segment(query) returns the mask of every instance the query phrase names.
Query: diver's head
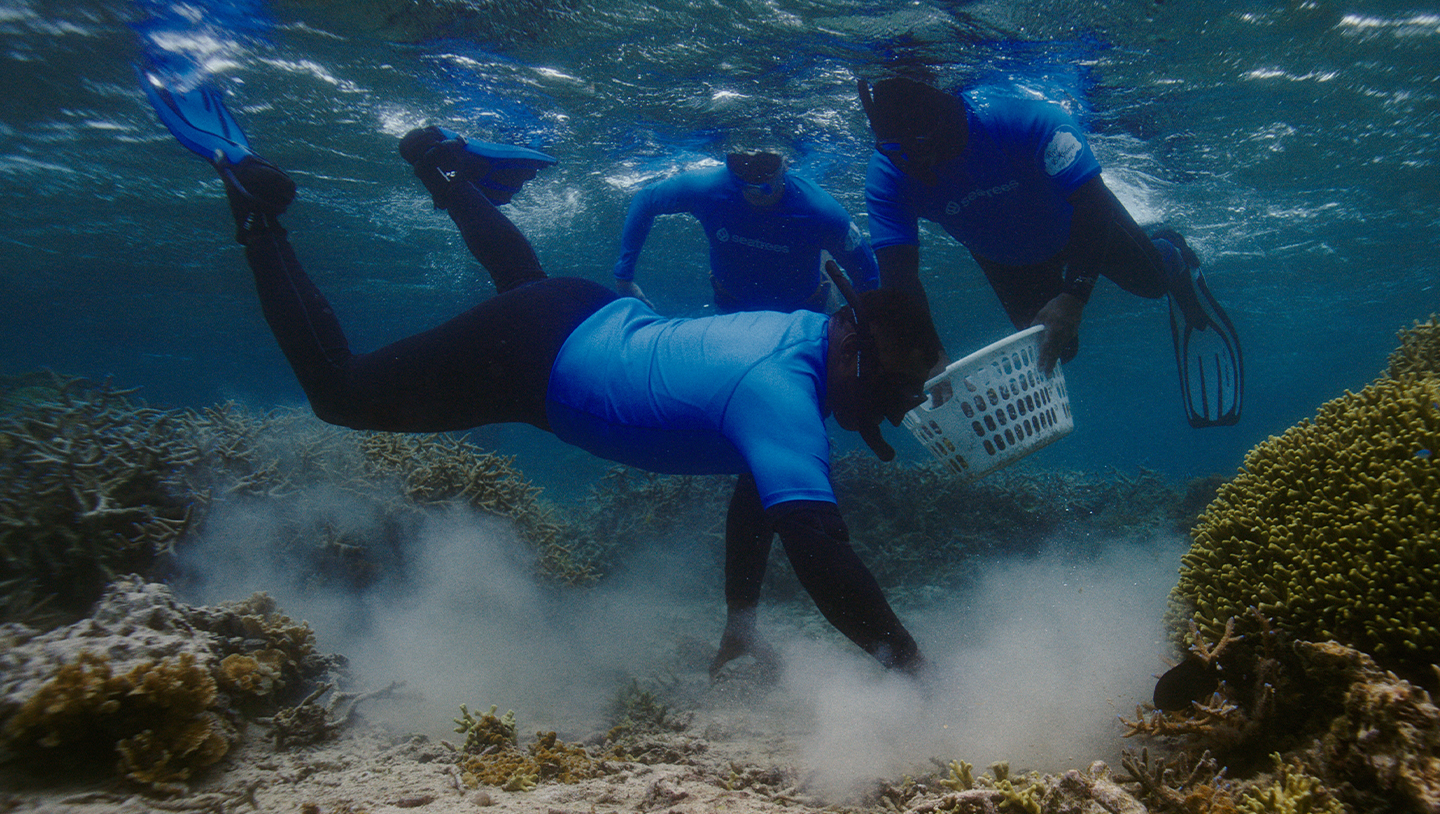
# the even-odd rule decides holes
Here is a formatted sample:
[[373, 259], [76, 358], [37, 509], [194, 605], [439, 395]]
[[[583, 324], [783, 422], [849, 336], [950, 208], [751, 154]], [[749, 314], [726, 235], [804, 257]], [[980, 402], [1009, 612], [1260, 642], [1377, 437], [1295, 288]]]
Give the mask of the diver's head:
[[902, 77], [893, 77], [871, 84], [862, 79], [857, 83], [860, 97], [876, 139], [876, 149], [888, 158], [904, 173], [932, 184], [934, 167], [962, 151], [968, 135], [963, 106], [959, 98], [925, 83]]
[[913, 294], [884, 288], [866, 292], [858, 296], [858, 308], [843, 309], [833, 317], [828, 354], [829, 405], [842, 429], [857, 431], [880, 459], [889, 461], [896, 455], [878, 430], [883, 419], [898, 427], [908, 412], [925, 400], [924, 385], [942, 350], [923, 299]]
[[774, 152], [760, 151], [756, 152], [732, 152], [727, 155], [726, 166], [742, 185], [742, 194], [747, 202], [754, 206], [768, 206], [778, 202], [784, 191], [784, 175], [787, 164], [783, 156]]

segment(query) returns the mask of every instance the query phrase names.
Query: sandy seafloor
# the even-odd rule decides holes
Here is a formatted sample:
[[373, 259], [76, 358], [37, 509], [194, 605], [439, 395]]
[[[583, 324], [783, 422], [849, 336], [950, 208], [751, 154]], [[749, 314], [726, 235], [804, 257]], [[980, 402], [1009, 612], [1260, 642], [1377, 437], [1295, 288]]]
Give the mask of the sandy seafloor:
[[[84, 768], [45, 778], [0, 775], [11, 791], [0, 796], [0, 810], [22, 812], [306, 812], [311, 813], [423, 811], [439, 814], [485, 810], [549, 814], [596, 812], [766, 812], [806, 810], [927, 811], [956, 799], [954, 791], [933, 783], [908, 791], [899, 808], [887, 805], [881, 791], [906, 784], [909, 775], [878, 776], [841, 791], [806, 765], [807, 721], [751, 671], [743, 669], [695, 694], [693, 707], [677, 715], [687, 723], [682, 731], [642, 737], [644, 753], [638, 761], [607, 760], [605, 775], [571, 784], [546, 782], [529, 791], [507, 791], [492, 786], [470, 787], [463, 782], [451, 749], [435, 737], [398, 732], [361, 717], [329, 743], [277, 750], [265, 726], [252, 725], [226, 758], [191, 783], [187, 792], [172, 796], [151, 795]], [[1110, 788], [1113, 806], [1092, 811], [1144, 811], [1122, 805], [1135, 802]], [[990, 811], [983, 793], [976, 791], [967, 811]], [[1077, 767], [1091, 776], [1105, 776], [1094, 764]], [[936, 771], [941, 765], [916, 765], [916, 775]]]
[[821, 799], [796, 788], [803, 779], [795, 772], [796, 742], [787, 736], [785, 715], [754, 708], [745, 702], [746, 688], [732, 685], [710, 692], [685, 732], [662, 737], [672, 748], [667, 760], [650, 764], [616, 764], [618, 772], [573, 784], [545, 783], [530, 791], [505, 791], [495, 787], [467, 788], [447, 749], [438, 740], [422, 735], [406, 736], [360, 721], [334, 742], [277, 752], [261, 727], [255, 727], [221, 764], [194, 783], [190, 795], [166, 800], [148, 797], [106, 781], [80, 778], [42, 790], [25, 790], [2, 801], [11, 811], [136, 812], [189, 810], [204, 811], [246, 811], [383, 812], [409, 810], [443, 813], [468, 812], [484, 806], [496, 811], [533, 812], [646, 811], [703, 812], [713, 811], [768, 812], [823, 805]]
[[[934, 782], [950, 760], [969, 761], [979, 777], [993, 761], [1010, 761], [1013, 776], [1036, 769], [1052, 777], [1074, 770], [1090, 778], [1095, 760], [1117, 768], [1123, 729], [1117, 720], [1147, 698], [1155, 672], [1164, 668], [1158, 614], [1175, 556], [1174, 541], [1157, 541], [1082, 563], [1057, 564], [1054, 558], [999, 566], [966, 596], [974, 602], [897, 602], [897, 609], [935, 655], [930, 681], [919, 682], [887, 673], [833, 632], [806, 601], [775, 602], [764, 606], [760, 622], [785, 659], [781, 675], [768, 675], [747, 658], [733, 664], [713, 682], [706, 672], [721, 614], [703, 591], [691, 601], [643, 607], [654, 619], [629, 654], [642, 672], [566, 669], [557, 648], [524, 666], [534, 694], [492, 683], [492, 696], [441, 671], [418, 645], [409, 658], [383, 664], [361, 657], [350, 664], [366, 675], [347, 691], [377, 691], [390, 679], [405, 681], [394, 693], [361, 702], [354, 717], [333, 741], [278, 750], [268, 723], [251, 721], [226, 756], [174, 795], [155, 795], [116, 778], [108, 756], [43, 774], [14, 765], [0, 768], [0, 811], [126, 812], [130, 811], [309, 812], [471, 811], [483, 807], [516, 812], [761, 812], [808, 809], [893, 811], [878, 794], [918, 779], [898, 801], [900, 811], [926, 811], [955, 794]], [[519, 745], [526, 748], [541, 729], [598, 753], [614, 714], [607, 707], [627, 685], [654, 692], [679, 730], [640, 735], [627, 743], [628, 760], [606, 759], [604, 775], [574, 784], [543, 782], [530, 792], [464, 785], [450, 744], [464, 741], [448, 730], [462, 702], [478, 715], [494, 702], [514, 698]], [[547, 669], [572, 683], [569, 693], [546, 685]], [[604, 598], [594, 598], [587, 614], [605, 616]], [[985, 792], [976, 792], [973, 811], [988, 811]]]

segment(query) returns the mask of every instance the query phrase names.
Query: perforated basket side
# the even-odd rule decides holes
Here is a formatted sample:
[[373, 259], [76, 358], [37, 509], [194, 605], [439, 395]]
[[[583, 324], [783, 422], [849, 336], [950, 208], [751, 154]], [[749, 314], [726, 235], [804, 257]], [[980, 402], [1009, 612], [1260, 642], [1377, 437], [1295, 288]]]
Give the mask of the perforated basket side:
[[1073, 419], [1060, 366], [1048, 378], [1038, 369], [1038, 334], [1042, 329], [1036, 326], [984, 348], [947, 367], [944, 373], [926, 384], [929, 390], [948, 380], [953, 396], [937, 408], [926, 402], [906, 416], [906, 424], [918, 440], [956, 474], [973, 481], [1059, 439], [1073, 430]]

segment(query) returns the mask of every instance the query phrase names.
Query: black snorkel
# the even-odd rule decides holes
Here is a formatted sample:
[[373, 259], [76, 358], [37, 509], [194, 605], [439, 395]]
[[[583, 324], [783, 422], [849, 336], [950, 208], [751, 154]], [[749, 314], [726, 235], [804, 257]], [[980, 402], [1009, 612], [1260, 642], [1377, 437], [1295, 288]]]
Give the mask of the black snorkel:
[[[878, 345], [858, 295], [835, 261], [827, 260], [825, 267], [826, 274], [843, 296], [851, 312], [855, 336], [858, 342], [856, 375], [857, 397], [863, 395], [866, 407], [880, 407], [881, 395], [876, 389], [878, 384], [866, 386], [867, 376], [860, 362], [861, 353], [870, 353], [872, 366], [880, 364]], [[857, 415], [858, 423], [857, 432], [881, 461], [889, 462], [895, 458], [896, 452], [885, 440], [879, 428], [881, 418], [887, 418], [897, 427], [907, 412], [926, 399], [923, 390], [917, 395], [894, 394], [894, 403], [889, 410], [881, 407], [872, 424], [867, 409], [863, 415]], [[890, 398], [887, 393], [883, 398], [888, 402]]]

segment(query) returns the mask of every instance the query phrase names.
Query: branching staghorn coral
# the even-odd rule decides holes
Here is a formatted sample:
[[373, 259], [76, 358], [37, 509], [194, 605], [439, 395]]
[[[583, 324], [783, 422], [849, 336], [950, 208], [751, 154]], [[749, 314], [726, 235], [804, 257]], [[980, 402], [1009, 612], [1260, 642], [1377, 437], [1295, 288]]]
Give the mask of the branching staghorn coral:
[[192, 461], [194, 454], [175, 438], [177, 416], [134, 405], [123, 392], [104, 385], [42, 373], [0, 381], [5, 409], [0, 415], [0, 588], [0, 619], [28, 615], [45, 600], [60, 608], [80, 608], [97, 598], [102, 587], [118, 574], [147, 567], [158, 554], [170, 551], [194, 520], [191, 508], [175, 487], [176, 470]]
[[963, 761], [935, 762], [948, 774], [915, 779], [899, 787], [888, 785], [880, 789], [877, 802], [885, 808], [915, 814], [1044, 814], [1050, 812], [1105, 812], [1109, 814], [1145, 814], [1146, 808], [1111, 776], [1109, 768], [1102, 762], [1096, 761], [1086, 771], [1070, 770], [1060, 775], [1042, 775], [1036, 771], [1013, 776], [1008, 762], [993, 763], [989, 772], [976, 776], [971, 765]]
[[[439, 507], [460, 506], [510, 519], [535, 550], [540, 574], [566, 584], [582, 584], [597, 577], [590, 555], [574, 550], [575, 537], [508, 458], [481, 450], [462, 437], [353, 432], [330, 426], [299, 410], [252, 411], [231, 403], [195, 410], [158, 410], [134, 401], [127, 390], [48, 372], [0, 380], [0, 597], [0, 619], [39, 618], [37, 610], [47, 603], [56, 611], [53, 622], [76, 617], [118, 573], [147, 570], [159, 558], [168, 557], [221, 506], [248, 500], [266, 502], [270, 510], [293, 518], [279, 527], [282, 538], [271, 543], [319, 573], [328, 570], [362, 585], [390, 566], [396, 537], [422, 513]], [[306, 491], [324, 488], [369, 506], [375, 524], [358, 532], [328, 521], [306, 498]]]
[[1319, 779], [1307, 773], [1304, 767], [1296, 763], [1284, 761], [1278, 753], [1271, 756], [1275, 765], [1274, 780], [1267, 785], [1255, 785], [1247, 789], [1237, 802], [1236, 807], [1240, 814], [1344, 814], [1346, 808], [1324, 786]]
[[1235, 813], [1233, 786], [1225, 779], [1226, 769], [1206, 751], [1193, 760], [1189, 755], [1182, 753], [1170, 759], [1152, 758], [1147, 747], [1137, 752], [1124, 750], [1120, 763], [1129, 776], [1120, 778], [1121, 782], [1138, 786], [1137, 794], [1153, 811], [1183, 814], [1231, 814]]

